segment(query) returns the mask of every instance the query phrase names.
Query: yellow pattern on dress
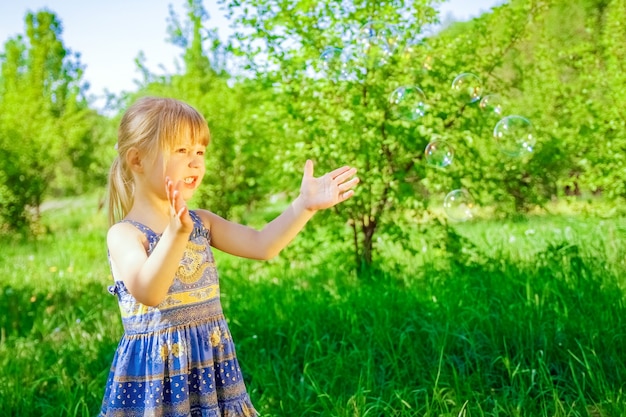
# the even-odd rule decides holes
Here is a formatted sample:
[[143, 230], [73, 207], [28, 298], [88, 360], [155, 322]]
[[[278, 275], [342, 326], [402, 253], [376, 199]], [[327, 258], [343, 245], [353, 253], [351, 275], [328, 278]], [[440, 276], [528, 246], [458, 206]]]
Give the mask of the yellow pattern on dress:
[[182, 282], [186, 284], [192, 284], [198, 281], [202, 277], [204, 272], [212, 264], [203, 259], [203, 250], [205, 250], [205, 246], [193, 243], [194, 242], [188, 242], [187, 247], [188, 251], [186, 253], [190, 259], [190, 263], [185, 262], [179, 266], [176, 277]]

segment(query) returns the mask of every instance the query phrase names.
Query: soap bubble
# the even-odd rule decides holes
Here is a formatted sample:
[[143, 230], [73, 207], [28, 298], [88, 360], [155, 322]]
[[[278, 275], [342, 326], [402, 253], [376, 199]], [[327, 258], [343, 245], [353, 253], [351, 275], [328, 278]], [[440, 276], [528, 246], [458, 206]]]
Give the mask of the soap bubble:
[[329, 46], [322, 51], [319, 58], [321, 68], [329, 79], [334, 81], [341, 80], [347, 80], [352, 78], [350, 60], [350, 49], [344, 49], [332, 46]]
[[482, 81], [477, 75], [470, 73], [462, 73], [454, 79], [451, 86], [454, 93], [460, 102], [465, 103], [473, 103], [480, 100], [483, 90]]
[[343, 63], [342, 56], [342, 48], [330, 46], [324, 49], [320, 55], [320, 59], [321, 65], [324, 70], [330, 70], [337, 66], [341, 67]]
[[503, 101], [502, 97], [498, 94], [488, 94], [483, 97], [480, 101], [479, 106], [482, 111], [489, 116], [496, 116], [501, 117], [503, 110]]
[[367, 67], [376, 67], [386, 64], [396, 48], [398, 41], [398, 35], [394, 26], [380, 21], [369, 21], [360, 28], [356, 39], [357, 53], [358, 58], [362, 60]]
[[436, 167], [443, 168], [449, 166], [452, 162], [454, 158], [454, 148], [450, 144], [445, 141], [436, 140], [431, 142], [426, 146], [425, 151], [425, 156], [427, 163]]
[[502, 118], [496, 125], [492, 134], [500, 151], [509, 156], [515, 157], [532, 152], [536, 142], [533, 131], [533, 127], [530, 121], [524, 117], [517, 115], [512, 115]]
[[444, 211], [448, 218], [454, 221], [466, 221], [472, 218], [475, 205], [474, 199], [468, 191], [464, 189], [458, 189], [452, 191], [446, 195], [443, 205]]
[[415, 120], [423, 116], [426, 112], [425, 95], [419, 87], [413, 86], [401, 86], [392, 92], [389, 98], [389, 101], [391, 105], [392, 116], [397, 119], [411, 120]]
[[411, 69], [420, 69], [424, 71], [428, 71], [432, 70], [434, 63], [434, 55], [431, 47], [423, 40], [414, 40], [407, 43], [402, 53], [403, 59], [409, 63]]

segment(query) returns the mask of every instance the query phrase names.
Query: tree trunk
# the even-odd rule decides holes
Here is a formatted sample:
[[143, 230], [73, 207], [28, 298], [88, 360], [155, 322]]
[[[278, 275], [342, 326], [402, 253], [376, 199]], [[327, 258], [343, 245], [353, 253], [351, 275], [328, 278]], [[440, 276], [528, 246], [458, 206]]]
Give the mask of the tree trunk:
[[377, 222], [375, 218], [367, 216], [363, 216], [358, 225], [356, 221], [352, 221], [353, 235], [354, 233], [355, 256], [357, 270], [360, 277], [367, 276], [373, 261], [373, 237], [375, 233], [377, 225]]

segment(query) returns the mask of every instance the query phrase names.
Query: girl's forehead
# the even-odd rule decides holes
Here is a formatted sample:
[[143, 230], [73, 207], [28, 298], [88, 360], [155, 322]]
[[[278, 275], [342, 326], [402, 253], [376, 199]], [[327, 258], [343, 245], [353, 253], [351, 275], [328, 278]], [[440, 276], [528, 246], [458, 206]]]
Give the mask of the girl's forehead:
[[175, 148], [182, 147], [207, 147], [207, 143], [206, 145], [203, 141], [197, 140], [183, 140], [176, 142], [174, 145]]
[[188, 131], [183, 131], [171, 138], [169, 142], [169, 146], [173, 147], [186, 146], [196, 145], [207, 146], [209, 141], [208, 136], [192, 130], [186, 130]]
[[205, 146], [208, 144], [209, 138], [208, 134], [203, 131], [199, 131], [191, 129], [178, 136], [178, 143], [189, 145], [195, 145], [197, 144]]

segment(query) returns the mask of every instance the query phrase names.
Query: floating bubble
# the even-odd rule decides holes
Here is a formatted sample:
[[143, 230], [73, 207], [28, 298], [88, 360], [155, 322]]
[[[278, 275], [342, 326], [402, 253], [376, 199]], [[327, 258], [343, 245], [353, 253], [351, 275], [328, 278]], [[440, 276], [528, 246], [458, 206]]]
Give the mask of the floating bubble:
[[451, 86], [454, 93], [462, 103], [473, 103], [480, 100], [483, 90], [482, 80], [477, 75], [470, 73], [462, 73], [454, 79]]
[[328, 70], [333, 68], [337, 66], [341, 66], [342, 62], [342, 48], [330, 46], [325, 48], [322, 52], [320, 56], [320, 61], [323, 69]]
[[337, 80], [346, 78], [348, 74], [348, 64], [343, 49], [337, 47], [329, 46], [322, 51], [319, 59], [321, 68], [331, 80]]
[[443, 205], [444, 211], [448, 218], [455, 221], [466, 221], [472, 218], [475, 205], [474, 199], [468, 191], [464, 189], [458, 189], [452, 191], [446, 195]]
[[501, 96], [497, 94], [490, 94], [485, 96], [480, 100], [479, 107], [488, 115], [501, 116], [503, 111], [503, 100]]
[[342, 67], [340, 73], [340, 80], [356, 81], [362, 78], [366, 73], [366, 68], [361, 64], [363, 64], [358, 55], [358, 48], [353, 45], [348, 45], [342, 49]]
[[398, 35], [395, 26], [379, 21], [369, 21], [359, 29], [356, 40], [357, 52], [357, 56], [364, 62], [367, 67], [377, 67], [387, 63], [397, 46], [398, 40]]
[[536, 142], [533, 131], [533, 126], [529, 120], [519, 115], [511, 115], [503, 118], [496, 124], [493, 133], [494, 138], [500, 151], [509, 156], [515, 157], [532, 152]]
[[391, 105], [392, 116], [397, 119], [411, 120], [415, 120], [423, 116], [426, 112], [425, 95], [419, 87], [413, 86], [401, 86], [392, 92], [389, 98], [389, 101]]
[[430, 46], [424, 40], [414, 40], [407, 43], [402, 53], [402, 58], [410, 63], [410, 67], [420, 69], [424, 71], [428, 71], [432, 70], [434, 63], [434, 55]]
[[454, 148], [450, 144], [445, 141], [436, 140], [431, 142], [426, 146], [425, 151], [425, 157], [428, 164], [438, 167], [443, 168], [449, 166], [452, 162], [454, 158]]

